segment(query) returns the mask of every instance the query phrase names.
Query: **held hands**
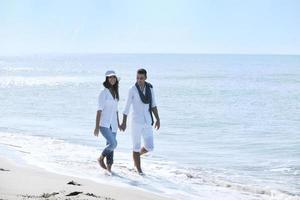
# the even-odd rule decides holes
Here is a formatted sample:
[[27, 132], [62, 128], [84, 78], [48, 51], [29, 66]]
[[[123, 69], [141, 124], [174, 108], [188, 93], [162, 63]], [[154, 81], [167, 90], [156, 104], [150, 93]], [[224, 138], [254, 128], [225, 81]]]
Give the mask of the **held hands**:
[[121, 126], [120, 124], [119, 127], [120, 131], [125, 131], [126, 129], [126, 122], [122, 122]]
[[94, 131], [94, 134], [97, 138], [99, 134], [99, 127], [96, 127]]

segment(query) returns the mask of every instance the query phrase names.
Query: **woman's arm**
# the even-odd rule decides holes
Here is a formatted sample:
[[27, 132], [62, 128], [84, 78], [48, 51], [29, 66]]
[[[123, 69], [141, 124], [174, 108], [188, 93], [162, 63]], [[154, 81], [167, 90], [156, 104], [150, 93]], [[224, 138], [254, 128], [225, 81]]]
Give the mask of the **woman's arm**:
[[96, 136], [100, 135], [99, 134], [100, 125], [99, 127], [101, 117], [101, 113], [104, 107], [105, 99], [105, 90], [102, 90], [99, 95], [98, 100], [98, 107], [96, 117], [96, 122], [95, 126], [94, 135]]
[[99, 130], [100, 126], [99, 126], [101, 115], [101, 110], [98, 110], [96, 116], [96, 122], [95, 126], [94, 135], [97, 136], [99, 135]]
[[117, 119], [118, 127], [121, 131], [121, 125], [120, 124], [118, 112], [117, 113]]

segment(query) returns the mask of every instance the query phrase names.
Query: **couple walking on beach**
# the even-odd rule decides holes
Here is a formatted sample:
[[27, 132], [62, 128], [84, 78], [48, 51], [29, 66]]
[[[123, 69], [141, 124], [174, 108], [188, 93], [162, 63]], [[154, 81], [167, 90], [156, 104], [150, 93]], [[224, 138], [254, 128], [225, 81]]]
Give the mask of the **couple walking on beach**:
[[[137, 171], [141, 175], [143, 175], [140, 156], [148, 152], [153, 150], [153, 131], [152, 126], [159, 130], [160, 126], [160, 120], [153, 90], [153, 87], [150, 83], [146, 82], [147, 76], [147, 71], [144, 69], [138, 69], [136, 77], [136, 83], [129, 90], [126, 105], [124, 110], [122, 123], [120, 123], [118, 115], [119, 87], [119, 82], [116, 73], [113, 71], [107, 71], [105, 74], [105, 80], [103, 84], [104, 88], [100, 93], [98, 101], [98, 108], [96, 118], [96, 124], [94, 132], [94, 136], [99, 136], [99, 130], [106, 140], [106, 146], [102, 152], [101, 156], [98, 159], [99, 165], [104, 169], [111, 173], [111, 170], [114, 158], [114, 150], [117, 145], [116, 134], [118, 129], [125, 132], [127, 125], [127, 118], [131, 105], [133, 110], [132, 115], [131, 131], [133, 150], [132, 154], [133, 156], [134, 165]], [[156, 120], [154, 126], [154, 121], [152, 113], [154, 115]], [[143, 146], [140, 144], [143, 137]]]

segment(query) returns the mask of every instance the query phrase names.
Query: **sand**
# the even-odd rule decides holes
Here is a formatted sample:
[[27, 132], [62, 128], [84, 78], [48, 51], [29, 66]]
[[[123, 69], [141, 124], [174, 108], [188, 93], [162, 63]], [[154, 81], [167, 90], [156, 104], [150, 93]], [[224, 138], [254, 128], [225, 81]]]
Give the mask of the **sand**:
[[103, 184], [84, 179], [62, 175], [49, 172], [37, 167], [23, 164], [19, 164], [5, 157], [0, 157], [0, 200], [15, 199], [92, 199], [115, 200], [167, 200], [168, 198], [156, 195], [156, 194], [133, 188], [129, 186], [125, 187]]

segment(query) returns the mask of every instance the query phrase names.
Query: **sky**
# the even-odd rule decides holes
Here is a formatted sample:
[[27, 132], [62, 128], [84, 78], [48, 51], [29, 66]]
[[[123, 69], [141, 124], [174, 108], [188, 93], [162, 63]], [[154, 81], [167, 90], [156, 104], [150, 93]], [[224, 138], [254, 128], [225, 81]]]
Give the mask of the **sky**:
[[49, 53], [182, 53], [269, 54], [300, 54], [300, 0], [295, 0], [0, 0], [0, 55], [40, 54]]

